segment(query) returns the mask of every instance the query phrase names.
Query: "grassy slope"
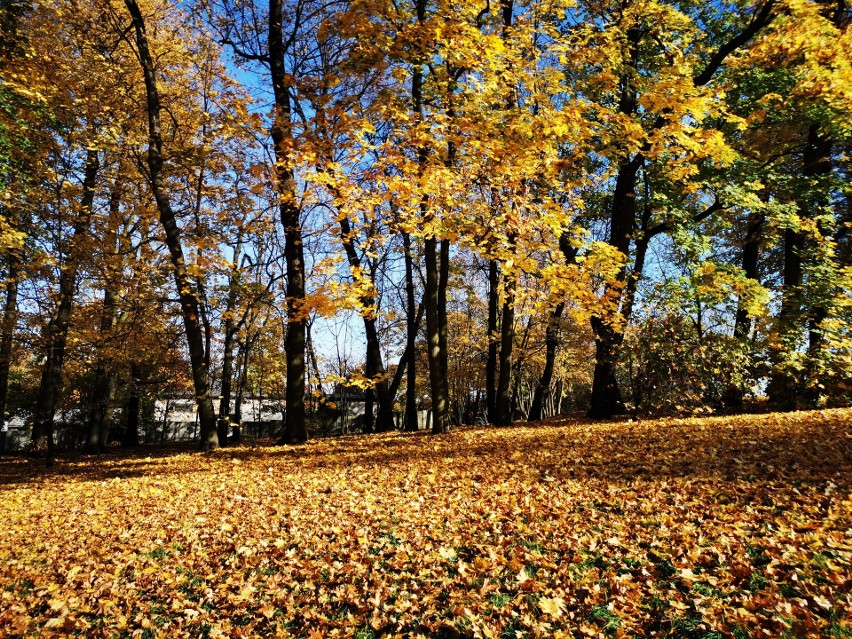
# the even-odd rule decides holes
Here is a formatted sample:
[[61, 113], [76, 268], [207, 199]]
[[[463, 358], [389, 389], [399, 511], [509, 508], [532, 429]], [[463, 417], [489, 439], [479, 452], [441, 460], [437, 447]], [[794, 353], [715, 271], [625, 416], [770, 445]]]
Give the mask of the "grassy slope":
[[591, 424], [554, 421], [547, 426], [461, 430], [442, 437], [397, 434], [315, 441], [297, 449], [240, 447], [210, 454], [68, 459], [47, 476], [30, 461], [0, 461], [0, 636], [171, 637], [339, 636], [524, 637], [851, 637], [852, 509], [850, 498], [852, 411], [743, 417]]

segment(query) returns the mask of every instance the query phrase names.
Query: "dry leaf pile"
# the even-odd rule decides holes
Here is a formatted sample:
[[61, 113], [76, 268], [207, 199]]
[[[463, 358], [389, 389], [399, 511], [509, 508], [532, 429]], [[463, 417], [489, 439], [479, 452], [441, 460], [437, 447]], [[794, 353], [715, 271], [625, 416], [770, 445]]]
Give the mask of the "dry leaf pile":
[[26, 460], [0, 461], [0, 637], [166, 637], [676, 637], [702, 639], [761, 637], [852, 637], [852, 507], [849, 490], [852, 410], [740, 417], [594, 424], [555, 421], [545, 426], [463, 429], [446, 436], [395, 434], [316, 441], [299, 448], [245, 447], [203, 454], [68, 459], [49, 475]]

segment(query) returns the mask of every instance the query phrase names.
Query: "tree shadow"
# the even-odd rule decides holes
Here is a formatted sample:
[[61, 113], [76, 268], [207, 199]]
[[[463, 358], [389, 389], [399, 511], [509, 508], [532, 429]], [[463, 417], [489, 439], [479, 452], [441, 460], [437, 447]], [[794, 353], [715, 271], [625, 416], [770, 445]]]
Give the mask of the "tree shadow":
[[[794, 478], [798, 481], [842, 481], [852, 471], [852, 437], [843, 413], [828, 411], [824, 417], [817, 413], [799, 413], [643, 421], [592, 422], [577, 418], [557, 419], [499, 429], [487, 426], [461, 427], [447, 435], [396, 432], [372, 435], [354, 435], [314, 440], [298, 446], [275, 446], [272, 439], [250, 441], [208, 453], [196, 452], [193, 443], [111, 450], [103, 455], [63, 454], [52, 469], [46, 471], [42, 459], [0, 458], [0, 490], [21, 483], [57, 480], [90, 481], [194, 473], [206, 470], [210, 464], [223, 461], [266, 462], [283, 472], [302, 468], [335, 470], [368, 466], [391, 467], [417, 460], [419, 465], [437, 469], [462, 461], [482, 474], [483, 467], [495, 476], [522, 468], [553, 480], [651, 481], [672, 478], [760, 481]], [[499, 468], [493, 460], [505, 460]]]

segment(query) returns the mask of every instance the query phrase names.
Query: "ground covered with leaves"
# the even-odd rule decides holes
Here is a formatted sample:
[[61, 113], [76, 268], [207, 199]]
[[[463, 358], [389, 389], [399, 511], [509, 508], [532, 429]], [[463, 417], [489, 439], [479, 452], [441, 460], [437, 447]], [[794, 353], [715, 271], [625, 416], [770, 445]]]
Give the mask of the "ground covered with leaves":
[[850, 498], [852, 411], [828, 411], [743, 417], [590, 424], [567, 420], [529, 427], [463, 429], [446, 436], [396, 434], [315, 441], [299, 448], [241, 447], [204, 454], [178, 452], [64, 459], [48, 473], [31, 460], [0, 461], [0, 636], [167, 637], [673, 637], [710, 639], [726, 637], [852, 637], [852, 504]]

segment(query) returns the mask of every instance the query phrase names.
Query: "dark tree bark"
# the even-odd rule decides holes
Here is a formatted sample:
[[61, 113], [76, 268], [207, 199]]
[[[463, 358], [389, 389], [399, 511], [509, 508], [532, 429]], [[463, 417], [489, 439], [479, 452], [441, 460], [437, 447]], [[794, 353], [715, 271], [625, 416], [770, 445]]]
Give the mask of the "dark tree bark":
[[[754, 281], [758, 281], [758, 274], [762, 229], [766, 218], [761, 214], [756, 214], [748, 224], [744, 238], [740, 265], [746, 278]], [[744, 299], [739, 298], [734, 327], [733, 336], [743, 349], [748, 348], [752, 325], [752, 319], [744, 303]], [[724, 404], [736, 408], [741, 407], [743, 403], [744, 389], [741, 383], [730, 382], [723, 397]]]
[[[493, 423], [498, 426], [509, 426], [513, 420], [511, 394], [512, 358], [514, 334], [514, 308], [516, 279], [514, 275], [508, 274], [503, 277], [504, 300], [501, 318], [499, 360], [499, 372], [496, 392], [495, 409]], [[500, 0], [503, 31], [503, 38], [507, 36], [513, 20], [513, 0]], [[508, 111], [516, 106], [511, 89], [506, 98], [506, 107]], [[510, 233], [507, 239], [511, 250], [513, 251], [516, 238], [514, 233]]]
[[[442, 269], [438, 249], [438, 240], [434, 236], [424, 239], [424, 264], [426, 273], [423, 302], [426, 316], [427, 351], [432, 408], [432, 432], [436, 434], [449, 432], [449, 402], [448, 382], [444, 373], [445, 357], [442, 352], [441, 319], [442, 310], [440, 310]], [[422, 61], [418, 61], [414, 66], [412, 77], [412, 102], [414, 114], [419, 122], [423, 122], [424, 118], [423, 76]], [[420, 24], [426, 21], [426, 0], [415, 0], [416, 17]], [[418, 164], [422, 174], [428, 160], [428, 149], [422, 144], [418, 150]], [[421, 217], [425, 220], [429, 219], [428, 197], [424, 195], [420, 204]]]
[[249, 351], [248, 339], [245, 343], [240, 345], [238, 349], [238, 368], [237, 372], [238, 376], [238, 380], [237, 391], [235, 399], [234, 414], [235, 422], [241, 425], [242, 409], [245, 386], [247, 379], [247, 374]]
[[94, 198], [96, 181], [100, 166], [99, 156], [96, 150], [87, 150], [80, 210], [73, 223], [71, 245], [66, 255], [66, 259], [60, 270], [59, 281], [59, 297], [56, 309], [45, 330], [45, 362], [43, 366], [40, 387], [34, 413], [35, 417], [31, 445], [33, 449], [40, 449], [46, 444], [48, 450], [46, 461], [49, 467], [53, 462], [53, 437], [54, 419], [63, 369], [67, 339], [71, 316], [81, 251], [80, 245], [88, 233]]
[[[223, 359], [221, 393], [219, 410], [218, 435], [220, 446], [227, 445], [228, 431], [231, 424], [230, 413], [231, 397], [233, 378], [233, 371], [234, 355], [233, 340], [234, 332], [226, 320], [224, 341], [223, 344]], [[234, 430], [234, 440], [239, 442], [239, 430]]]
[[[231, 425], [230, 415], [231, 395], [232, 388], [234, 355], [233, 342], [234, 332], [231, 320], [226, 320], [224, 329], [222, 374], [221, 393], [219, 409], [219, 417], [217, 425], [219, 445], [223, 446], [227, 445], [228, 432]], [[235, 440], [237, 438], [235, 430]]]
[[103, 298], [100, 327], [100, 342], [97, 347], [97, 363], [91, 409], [89, 417], [89, 432], [86, 449], [94, 453], [102, 452], [108, 441], [109, 430], [111, 425], [111, 410], [116, 388], [116, 377], [113, 363], [106, 360], [101, 352], [112, 338], [112, 332], [117, 320], [117, 299], [115, 290], [119, 285], [122, 268], [121, 254], [122, 250], [122, 238], [118, 230], [121, 199], [120, 185], [117, 181], [113, 186], [109, 201], [110, 239], [115, 252], [110, 257], [118, 263], [108, 261], [105, 269]]
[[[803, 380], [782, 365], [786, 354], [798, 348], [804, 332], [813, 321], [813, 317], [808, 317], [803, 307], [804, 295], [803, 269], [806, 247], [805, 234], [789, 227], [784, 234], [783, 250], [782, 297], [778, 320], [779, 341], [781, 346], [774, 355], [774, 366], [767, 391], [771, 401], [786, 409], [795, 408], [803, 390]], [[809, 128], [802, 160], [802, 176], [809, 181], [831, 172], [830, 155], [832, 141], [821, 134], [818, 124], [812, 124]], [[799, 217], [804, 220], [813, 218], [819, 205], [819, 196], [815, 199], [803, 195], [798, 205]], [[807, 332], [815, 335], [815, 326]], [[807, 192], [813, 186], [808, 184]]]
[[[812, 407], [817, 405], [822, 394], [822, 385], [819, 381], [819, 361], [825, 342], [822, 323], [829, 317], [824, 299], [817, 299], [809, 311], [807, 321], [808, 338], [807, 345], [807, 360], [805, 373], [803, 398], [806, 405]], [[817, 182], [814, 186], [819, 190], [811, 203], [812, 215], [818, 215], [818, 209], [824, 206], [827, 198], [820, 182], [832, 174], [832, 154], [833, 140], [812, 128], [809, 132], [809, 144], [813, 142], [813, 153], [806, 161], [803, 173]], [[829, 231], [822, 222], [818, 222], [819, 231], [823, 236], [828, 235]]]
[[489, 260], [488, 318], [487, 322], [488, 345], [486, 369], [486, 412], [489, 423], [494, 424], [496, 420], [497, 389], [498, 341], [497, 333], [498, 327], [498, 316], [499, 296], [498, 292], [499, 280], [499, 268], [496, 260]]
[[439, 299], [440, 268], [438, 262], [437, 240], [433, 237], [424, 241], [424, 258], [426, 277], [424, 299], [427, 333], [427, 347], [432, 405], [432, 432], [436, 434], [449, 432], [449, 402], [448, 381], [444, 371], [444, 361], [441, 346]]
[[[220, 446], [227, 446], [228, 432], [231, 425], [230, 418], [230, 411], [233, 376], [234, 351], [233, 344], [238, 328], [234, 315], [237, 301], [240, 276], [241, 235], [237, 240], [234, 250], [233, 266], [229, 278], [228, 294], [226, 304], [225, 319], [223, 323], [223, 356], [221, 390], [217, 428], [218, 441]], [[235, 440], [239, 439], [238, 431], [235, 431]]]
[[[406, 286], [406, 356], [407, 365], [405, 422], [405, 430], [413, 432], [419, 429], [416, 399], [416, 341], [420, 322], [416, 318], [418, 313], [415, 309], [415, 291], [413, 269], [413, 259], [410, 234], [402, 233], [403, 238]], [[419, 310], [421, 314], [423, 308], [422, 303]]]
[[[306, 348], [310, 365], [312, 366], [316, 382], [316, 390], [319, 395], [323, 395], [324, 392], [321, 381], [321, 376], [311, 334], [311, 322], [306, 323]], [[312, 396], [312, 391], [310, 387], [310, 383], [308, 383], [308, 392], [309, 400]], [[311, 411], [315, 410], [312, 402], [309, 407]]]
[[[92, 407], [89, 420], [89, 433], [87, 447], [90, 452], [102, 452], [107, 443], [111, 419], [110, 412], [115, 393], [115, 375], [110, 362], [105, 361], [99, 356], [93, 391]], [[111, 333], [115, 324], [117, 303], [116, 296], [108, 284], [104, 291], [100, 329], [101, 339], [109, 339]]]
[[[592, 317], [591, 324], [595, 336], [596, 352], [591, 402], [588, 414], [590, 418], [606, 418], [624, 411], [624, 406], [615, 375], [619, 349], [624, 335], [613, 327], [613, 323], [609, 318]], [[607, 242], [628, 258], [630, 257], [631, 236], [636, 228], [636, 197], [638, 172], [645, 162], [644, 150], [631, 157], [626, 157], [619, 163], [610, 210], [610, 235]], [[709, 56], [703, 69], [693, 77], [693, 86], [700, 87], [710, 82], [729, 56], [747, 43], [762, 29], [772, 21], [775, 0], [768, 0], [750, 18], [744, 28], [722, 44]], [[642, 35], [639, 27], [626, 30], [627, 62], [627, 73], [622, 77], [618, 108], [621, 114], [632, 118], [636, 112], [639, 101], [634, 79], [640, 75], [639, 57]], [[638, 254], [632, 269], [625, 267], [618, 278], [618, 286], [627, 290], [632, 287], [631, 295], [635, 295], [636, 285], [643, 271]], [[622, 323], [629, 322], [633, 299], [626, 302], [621, 294], [616, 294], [620, 299]], [[656, 128], [663, 127], [667, 120], [661, 114], [652, 125]], [[646, 251], [650, 233], [646, 233], [644, 239]]]
[[305, 353], [306, 325], [304, 252], [300, 214], [296, 198], [294, 170], [287, 149], [287, 141], [292, 136], [291, 127], [292, 110], [290, 90], [284, 63], [285, 48], [283, 36], [283, 16], [281, 0], [269, 0], [268, 48], [269, 61], [275, 108], [275, 115], [271, 129], [276, 162], [276, 185], [278, 190], [280, 219], [284, 230], [287, 291], [287, 329], [285, 339], [286, 377], [284, 432], [278, 444], [296, 444], [307, 441], [305, 395], [306, 362]]
[[[758, 272], [762, 229], [766, 218], [761, 214], [755, 216], [755, 219], [751, 221], [747, 228], [742, 250], [741, 267], [746, 278], [754, 281], [758, 281]], [[751, 333], [752, 319], [744, 305], [743, 300], [740, 298], [735, 320], [734, 337], [740, 341], [747, 341]]]
[[[447, 294], [449, 279], [450, 245], [449, 240], [444, 239], [439, 242], [439, 255], [440, 261], [438, 287], [438, 324], [440, 351], [441, 372], [445, 381], [445, 387], [448, 383], [448, 334], [447, 311]], [[449, 394], [447, 391], [447, 398], [449, 402]]]
[[[612, 318], [591, 317], [591, 325], [595, 340], [595, 362], [590, 405], [588, 416], [594, 419], [608, 418], [625, 410], [616, 375], [617, 352], [623, 337], [622, 333], [613, 327]], [[629, 259], [632, 233], [636, 225], [636, 196], [638, 173], [644, 161], [640, 153], [625, 159], [619, 164], [610, 207], [610, 231], [608, 243]], [[622, 78], [619, 100], [619, 112], [626, 116], [633, 116], [637, 107], [637, 94], [631, 74], [638, 69], [641, 33], [638, 28], [627, 29], [628, 66], [631, 71]], [[626, 265], [618, 276], [619, 284], [625, 284], [629, 270]]]
[[17, 306], [20, 271], [20, 259], [16, 250], [12, 249], [7, 252], [7, 271], [5, 287], [5, 296], [2, 323], [0, 327], [0, 426], [5, 422], [8, 397], [8, 384], [11, 365], [13, 338], [17, 320]]
[[135, 447], [139, 445], [140, 400], [140, 392], [141, 374], [138, 366], [134, 362], [131, 366], [128, 397], [126, 409], [126, 427], [122, 441], [122, 445], [126, 447]]
[[[389, 393], [392, 401], [394, 401], [402, 382], [403, 377], [407, 377], [411, 363], [410, 351], [406, 345], [406, 348], [400, 356], [395, 374], [389, 386]], [[424, 313], [424, 307], [422, 303], [417, 306], [414, 322], [415, 334], [419, 331]]]
[[[624, 405], [615, 374], [619, 348], [624, 334], [615, 329], [609, 319], [600, 317], [592, 317], [591, 324], [595, 339], [595, 360], [590, 407], [587, 415], [593, 419], [605, 419], [617, 414], [624, 412]], [[636, 220], [636, 188], [638, 171], [641, 165], [641, 158], [638, 157], [621, 164], [618, 171], [615, 190], [613, 194], [610, 217], [610, 230], [609, 243], [624, 255], [629, 257], [631, 236]], [[636, 105], [623, 96], [623, 109], [628, 109], [631, 114]], [[627, 278], [626, 267], [618, 279], [623, 283]]]
[[203, 330], [199, 322], [200, 312], [199, 303], [188, 273], [184, 256], [180, 230], [168, 196], [163, 171], [161, 113], [161, 104], [155, 71], [155, 64], [149, 49], [144, 20], [136, 0], [125, 0], [125, 4], [132, 18], [139, 58], [145, 80], [149, 138], [147, 158], [149, 183], [157, 206], [172, 264], [176, 287], [179, 296], [190, 359], [200, 425], [200, 445], [203, 450], [218, 447], [215, 412], [210, 389], [210, 377], [206, 359]]
[[[529, 421], [538, 421], [543, 418], [544, 410], [544, 401], [549, 392], [555, 365], [555, 357], [559, 342], [559, 325], [565, 306], [564, 302], [559, 302], [551, 313], [546, 329], [545, 342], [546, 351], [545, 364], [542, 374], [538, 381], [535, 389], [529, 416]], [[577, 249], [571, 245], [570, 238], [564, 232], [559, 239], [560, 250], [567, 265], [576, 264]]]
[[561, 301], [551, 312], [546, 329], [545, 340], [546, 351], [544, 368], [536, 386], [529, 415], [529, 421], [540, 421], [543, 417], [543, 407], [545, 396], [549, 391], [552, 380], [555, 364], [555, 358], [559, 340], [558, 328], [564, 310], [565, 304]]
[[[507, 426], [512, 424], [512, 417], [511, 394], [510, 390], [512, 367], [512, 358], [514, 334], [514, 319], [515, 285], [513, 277], [504, 277], [504, 284], [505, 288], [500, 335], [499, 370], [496, 405], [496, 411], [494, 423], [497, 426]], [[514, 241], [513, 237], [510, 242]]]
[[[381, 345], [379, 339], [375, 313], [370, 309], [377, 303], [373, 295], [364, 295], [360, 301], [363, 308], [362, 315], [366, 338], [366, 376], [374, 385], [367, 389], [364, 419], [364, 432], [387, 432], [393, 429], [393, 400], [390, 396], [388, 382], [384, 378], [385, 370], [381, 355]], [[342, 242], [352, 272], [360, 272], [362, 264], [354, 243], [352, 228], [348, 219], [344, 216], [339, 220]], [[374, 398], [378, 398], [378, 407], [375, 424], [373, 422], [373, 408]]]

